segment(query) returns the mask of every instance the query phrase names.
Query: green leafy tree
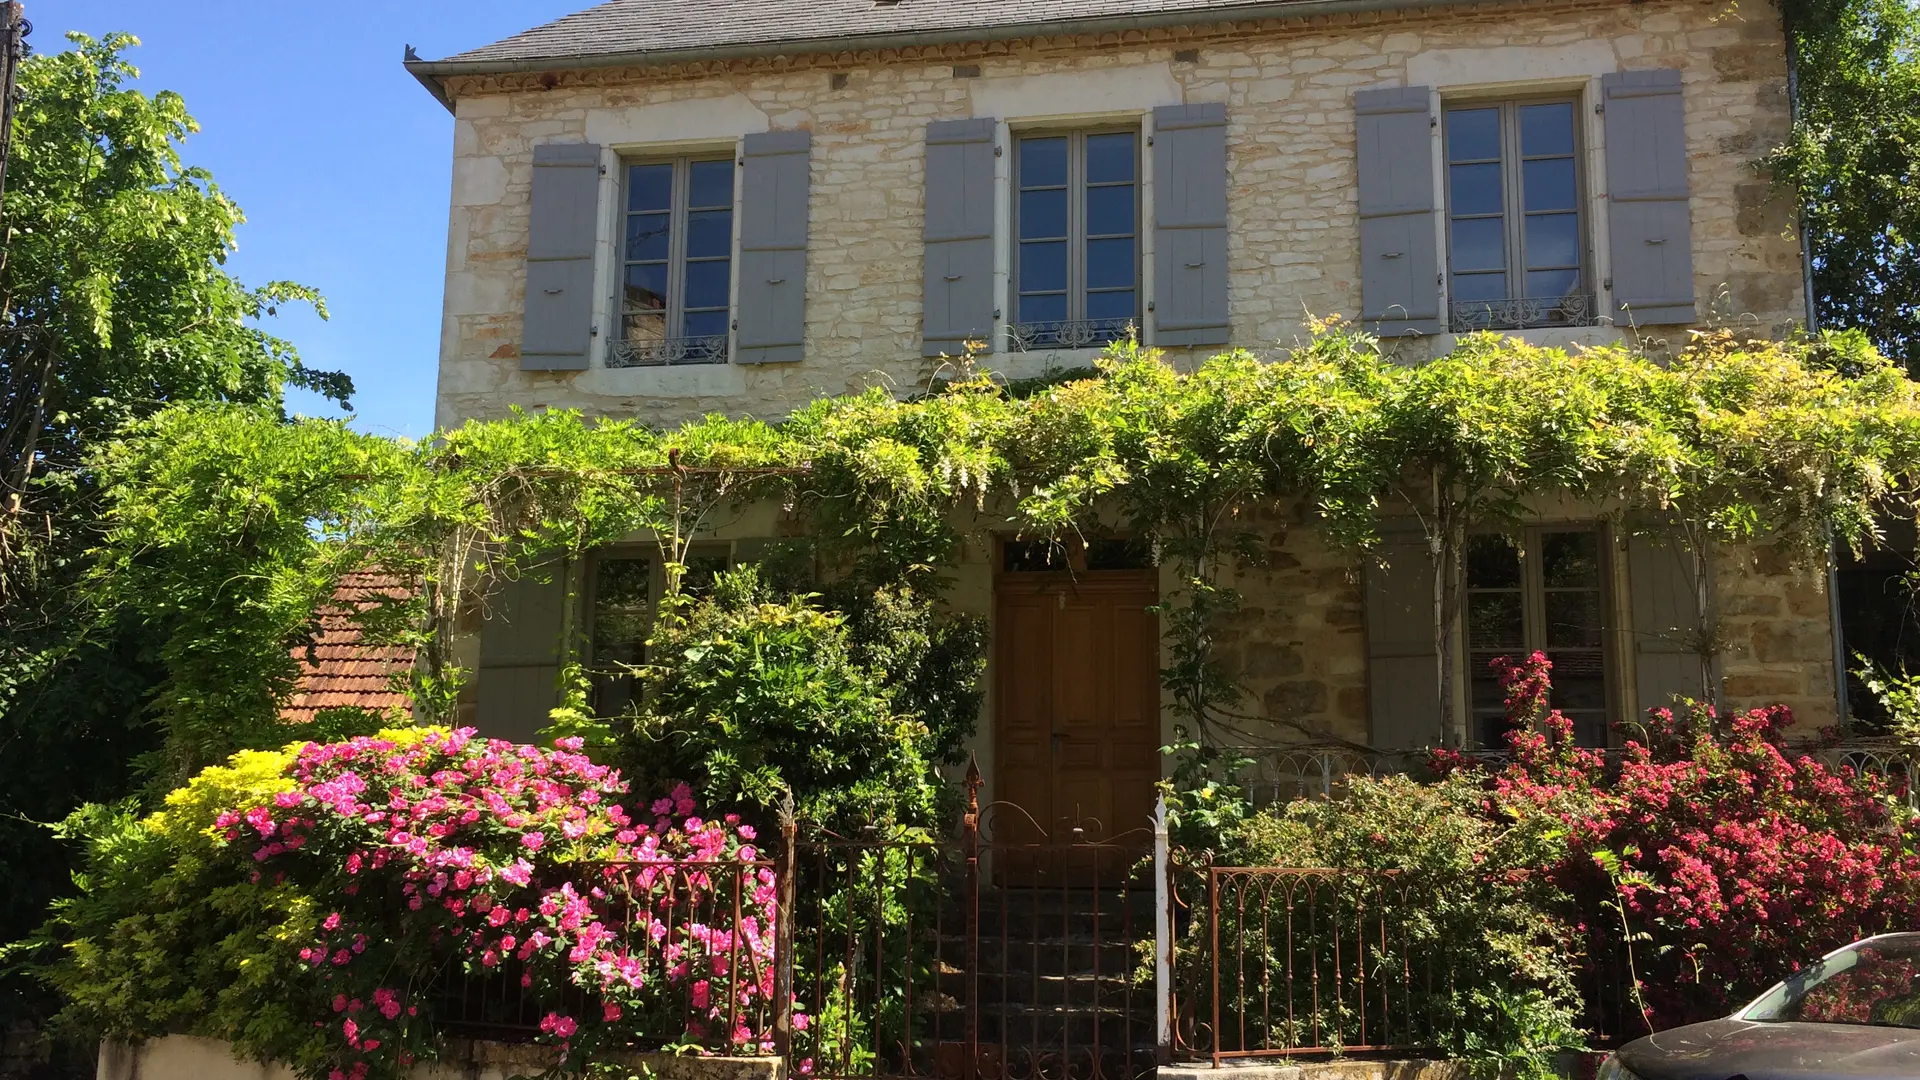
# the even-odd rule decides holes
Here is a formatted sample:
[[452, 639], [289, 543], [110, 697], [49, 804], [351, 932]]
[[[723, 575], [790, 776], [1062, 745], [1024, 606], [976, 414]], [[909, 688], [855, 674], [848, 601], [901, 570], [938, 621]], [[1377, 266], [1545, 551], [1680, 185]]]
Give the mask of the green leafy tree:
[[[351, 388], [344, 375], [305, 368], [291, 345], [260, 328], [258, 320], [290, 302], [320, 303], [313, 291], [287, 282], [249, 287], [224, 269], [242, 213], [203, 170], [184, 164], [180, 143], [197, 128], [177, 93], [145, 94], [129, 85], [138, 74], [125, 55], [136, 39], [122, 33], [97, 40], [74, 33], [69, 51], [26, 58], [20, 69], [0, 258], [0, 863], [14, 871], [0, 897], [0, 942], [15, 939], [35, 925], [67, 876], [61, 847], [37, 822], [58, 820], [83, 802], [118, 799], [138, 782], [129, 764], [159, 742], [144, 713], [164, 669], [159, 637], [139, 612], [99, 609], [77, 585], [92, 565], [85, 551], [98, 539], [98, 487], [84, 460], [124, 425], [171, 404], [200, 401], [249, 403], [277, 413], [285, 385], [302, 386], [345, 404]], [[0, 974], [0, 1027], [42, 1007], [33, 993]]]
[[744, 810], [766, 822], [789, 795], [803, 820], [844, 830], [872, 822], [931, 825], [939, 798], [933, 756], [947, 751], [921, 717], [897, 712], [888, 672], [862, 664], [843, 615], [819, 608], [806, 598], [776, 599], [752, 568], [718, 575], [709, 594], [664, 617], [649, 645], [649, 661], [638, 669], [643, 687], [643, 705], [624, 721], [627, 770], [651, 789], [664, 790], [669, 781], [687, 780], [713, 804]]
[[1814, 303], [1823, 326], [1864, 329], [1882, 350], [1913, 370], [1920, 370], [1920, 210], [1920, 9], [1908, 0], [1784, 0], [1794, 52], [1798, 116], [1792, 136], [1771, 158], [1777, 176], [1800, 191], [1812, 262]]

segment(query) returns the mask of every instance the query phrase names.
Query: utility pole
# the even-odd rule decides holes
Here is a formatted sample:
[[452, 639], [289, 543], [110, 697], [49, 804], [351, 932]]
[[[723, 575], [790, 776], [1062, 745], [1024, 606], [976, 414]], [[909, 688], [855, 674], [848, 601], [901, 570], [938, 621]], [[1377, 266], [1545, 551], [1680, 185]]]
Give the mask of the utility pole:
[[[19, 0], [4, 0], [0, 5], [0, 199], [4, 198], [6, 168], [11, 152], [16, 93], [16, 73], [25, 50], [24, 39], [31, 31], [31, 24], [24, 18], [24, 4]], [[5, 234], [0, 232], [0, 245], [5, 243]], [[4, 215], [0, 213], [0, 222], [4, 222]]]

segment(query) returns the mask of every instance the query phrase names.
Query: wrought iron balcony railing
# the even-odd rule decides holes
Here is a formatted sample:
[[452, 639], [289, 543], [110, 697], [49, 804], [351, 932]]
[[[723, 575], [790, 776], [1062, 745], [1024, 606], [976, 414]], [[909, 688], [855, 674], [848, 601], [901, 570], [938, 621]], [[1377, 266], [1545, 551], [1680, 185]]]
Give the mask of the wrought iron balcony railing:
[[1449, 306], [1449, 329], [1456, 333], [1479, 331], [1591, 326], [1598, 322], [1595, 300], [1589, 293], [1547, 298], [1515, 298], [1487, 301], [1454, 301]]
[[1135, 324], [1132, 319], [1089, 319], [1081, 320], [1040, 321], [1009, 324], [1006, 331], [1009, 350], [1019, 352], [1055, 349], [1102, 347], [1124, 339], [1133, 331]]
[[614, 368], [724, 364], [728, 359], [728, 335], [713, 335], [656, 339], [651, 341], [616, 340], [612, 345], [607, 365]]

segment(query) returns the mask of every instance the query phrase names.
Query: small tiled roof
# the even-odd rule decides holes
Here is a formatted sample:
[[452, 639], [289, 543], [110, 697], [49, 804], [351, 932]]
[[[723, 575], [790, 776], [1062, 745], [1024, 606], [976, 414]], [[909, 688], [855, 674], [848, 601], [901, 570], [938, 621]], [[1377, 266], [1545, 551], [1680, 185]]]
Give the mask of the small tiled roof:
[[394, 676], [404, 674], [413, 664], [413, 652], [406, 647], [366, 643], [352, 614], [384, 600], [407, 596], [408, 586], [401, 577], [377, 572], [358, 572], [344, 576], [335, 591], [333, 603], [319, 611], [319, 629], [310, 648], [304, 644], [292, 648], [292, 656], [304, 669], [295, 692], [280, 714], [289, 723], [311, 722], [322, 708], [355, 707], [381, 712], [397, 707], [403, 710], [410, 708], [409, 696], [393, 689]]
[[562, 66], [554, 62], [629, 62], [692, 52], [743, 53], [790, 45], [797, 51], [870, 47], [889, 40], [935, 43], [1111, 28], [1162, 26], [1377, 9], [1433, 6], [1462, 0], [895, 0], [611, 0], [605, 3], [442, 61], [411, 61], [408, 66], [421, 76]]

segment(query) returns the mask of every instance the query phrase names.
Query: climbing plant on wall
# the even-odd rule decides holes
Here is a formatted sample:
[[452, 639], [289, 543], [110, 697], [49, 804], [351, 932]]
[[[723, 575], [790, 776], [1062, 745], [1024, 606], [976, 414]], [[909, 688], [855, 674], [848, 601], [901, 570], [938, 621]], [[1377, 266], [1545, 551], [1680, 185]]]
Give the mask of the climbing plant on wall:
[[[422, 649], [416, 688], [428, 717], [446, 717], [458, 679], [449, 630], [494, 584], [556, 554], [575, 556], [636, 534], [657, 537], [665, 563], [679, 566], [720, 507], [770, 500], [785, 506], [814, 538], [825, 577], [912, 588], [927, 603], [967, 531], [1006, 531], [1060, 541], [1121, 528], [1150, 542], [1181, 586], [1165, 603], [1169, 691], [1196, 726], [1240, 722], [1237, 690], [1210, 652], [1211, 629], [1236, 600], [1219, 582], [1222, 562], [1249, 557], [1252, 511], [1295, 508], [1340, 546], [1366, 552], [1386, 515], [1414, 515], [1443, 566], [1456, 556], [1467, 530], [1517, 521], [1538, 498], [1571, 497], [1613, 514], [1638, 508], [1677, 512], [1719, 541], [1764, 537], [1817, 561], [1833, 536], [1859, 544], [1872, 536], [1877, 513], [1912, 493], [1920, 431], [1914, 384], [1853, 334], [1782, 343], [1704, 336], [1666, 363], [1618, 346], [1568, 353], [1485, 334], [1464, 339], [1453, 353], [1416, 369], [1392, 363], [1363, 332], [1330, 320], [1304, 346], [1269, 358], [1230, 352], [1183, 373], [1150, 350], [1118, 346], [1094, 375], [1016, 397], [990, 378], [973, 377], [904, 403], [878, 390], [815, 402], [779, 425], [708, 417], [667, 432], [560, 411], [469, 423], [421, 445], [382, 441], [337, 426], [233, 408], [176, 410], [138, 428], [97, 462], [114, 509], [96, 586], [102, 602], [169, 623], [174, 653], [163, 716], [192, 738], [172, 749], [177, 768], [213, 762], [271, 727], [272, 692], [259, 692], [209, 732], [203, 703], [240, 686], [280, 688], [289, 674], [286, 651], [339, 571], [375, 564], [418, 582], [419, 597], [371, 617], [375, 634], [396, 635]], [[204, 649], [215, 619], [222, 639], [273, 643], [244, 649]], [[1444, 587], [1436, 592], [1437, 626], [1459, 602]], [[668, 611], [681, 583], [669, 572]]]

